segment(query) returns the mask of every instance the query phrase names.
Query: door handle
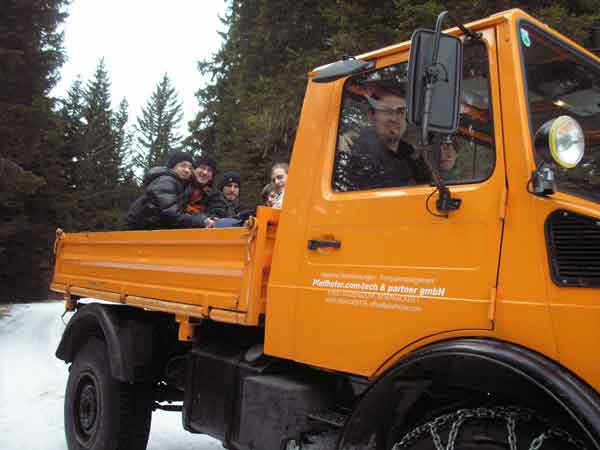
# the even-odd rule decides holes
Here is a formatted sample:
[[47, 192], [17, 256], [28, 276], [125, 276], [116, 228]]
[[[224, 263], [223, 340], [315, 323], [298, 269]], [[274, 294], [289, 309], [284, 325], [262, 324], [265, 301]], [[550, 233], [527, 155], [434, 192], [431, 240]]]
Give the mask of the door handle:
[[341, 248], [341, 241], [337, 240], [308, 240], [308, 249], [311, 250], [315, 250], [319, 248], [332, 248], [337, 249]]

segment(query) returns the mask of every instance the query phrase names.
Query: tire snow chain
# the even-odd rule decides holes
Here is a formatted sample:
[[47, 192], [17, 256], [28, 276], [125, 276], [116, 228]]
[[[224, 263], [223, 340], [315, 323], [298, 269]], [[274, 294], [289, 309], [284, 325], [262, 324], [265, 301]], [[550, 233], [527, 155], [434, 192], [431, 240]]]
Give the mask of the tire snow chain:
[[[512, 407], [502, 407], [488, 408], [480, 407], [473, 409], [461, 409], [449, 414], [440, 416], [429, 422], [423, 424], [407, 433], [400, 441], [395, 443], [391, 450], [401, 450], [428, 434], [432, 437], [436, 450], [453, 450], [461, 426], [467, 419], [501, 419], [506, 420], [507, 426], [508, 442], [511, 450], [517, 450], [517, 444], [516, 425], [517, 421], [529, 422], [535, 417], [540, 423], [548, 426], [546, 430], [532, 440], [528, 450], [539, 450], [542, 446], [544, 441], [549, 438], [556, 438], [569, 443], [579, 450], [589, 450], [584, 443], [565, 430], [557, 427], [541, 417], [536, 417], [535, 411], [524, 408]], [[437, 430], [448, 424], [452, 424], [448, 437], [448, 441], [445, 447]]]

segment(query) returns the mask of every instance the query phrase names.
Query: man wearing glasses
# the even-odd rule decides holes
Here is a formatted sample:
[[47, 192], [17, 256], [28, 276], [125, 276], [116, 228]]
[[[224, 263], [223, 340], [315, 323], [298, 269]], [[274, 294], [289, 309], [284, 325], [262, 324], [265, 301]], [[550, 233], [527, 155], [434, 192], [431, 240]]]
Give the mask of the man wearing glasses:
[[367, 97], [369, 105], [368, 118], [372, 126], [363, 130], [352, 145], [350, 150], [351, 154], [348, 166], [348, 177], [353, 183], [353, 190], [371, 189], [402, 186], [429, 183], [429, 177], [423, 160], [415, 155], [415, 151], [411, 144], [402, 139], [406, 131], [406, 105], [404, 93], [399, 85], [396, 89], [386, 88], [375, 89], [371, 95]]

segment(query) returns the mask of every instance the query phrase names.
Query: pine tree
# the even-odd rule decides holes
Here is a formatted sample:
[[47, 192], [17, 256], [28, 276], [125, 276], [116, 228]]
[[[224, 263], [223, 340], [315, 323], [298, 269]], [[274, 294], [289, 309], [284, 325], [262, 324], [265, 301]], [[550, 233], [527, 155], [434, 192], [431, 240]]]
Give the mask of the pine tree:
[[146, 107], [142, 109], [142, 114], [137, 119], [136, 131], [138, 144], [136, 161], [138, 166], [145, 171], [155, 166], [164, 165], [168, 154], [172, 151], [180, 149], [182, 138], [178, 131], [182, 120], [182, 105], [178, 98], [177, 93], [166, 72], [163, 77], [146, 103]]
[[[94, 76], [87, 83], [83, 91], [82, 125], [76, 167], [78, 176], [77, 191], [77, 213], [80, 219], [81, 229], [92, 230], [113, 230], [122, 227], [124, 216], [120, 201], [120, 184], [123, 179], [122, 167], [124, 156], [121, 152], [123, 143], [119, 134], [121, 130], [116, 128], [117, 123], [111, 107], [110, 80], [103, 58], [98, 63]], [[122, 116], [119, 120], [124, 121]]]
[[81, 78], [79, 76], [72, 84], [67, 94], [67, 98], [62, 101], [62, 106], [59, 113], [63, 124], [63, 134], [62, 157], [64, 159], [66, 168], [65, 177], [67, 184], [72, 191], [75, 191], [81, 183], [81, 177], [77, 170], [77, 164], [83, 158], [82, 151], [82, 139], [84, 127], [83, 113], [84, 107], [84, 95]]
[[128, 125], [129, 119], [129, 103], [124, 97], [119, 105], [118, 109], [115, 113], [113, 119], [113, 127], [116, 138], [116, 145], [119, 153], [122, 159], [122, 163], [120, 169], [120, 180], [119, 209], [122, 213], [123, 218], [129, 206], [142, 192], [137, 180], [134, 169], [134, 163], [132, 150], [133, 134]]
[[273, 2], [262, 0], [230, 2], [224, 24], [228, 27], [222, 47], [214, 57], [199, 64], [200, 72], [214, 81], [196, 93], [201, 110], [190, 125], [190, 136], [186, 143], [196, 151], [201, 151], [214, 155], [223, 169], [238, 169], [244, 175], [244, 196], [256, 201], [260, 190], [268, 178], [270, 167], [275, 161], [289, 161], [306, 81], [306, 72], [316, 65], [336, 59], [327, 48], [328, 19], [323, 15], [323, 2], [312, 0]]
[[120, 178], [123, 179], [128, 172], [132, 169], [132, 151], [133, 133], [128, 126], [129, 118], [129, 104], [126, 98], [123, 98], [118, 107], [118, 110], [114, 113], [113, 120], [113, 128], [115, 132], [117, 150], [121, 157]]
[[[110, 96], [110, 82], [103, 58], [98, 63], [93, 79], [89, 81], [84, 92], [85, 105], [83, 113], [85, 123], [84, 134], [84, 159], [82, 166], [84, 173], [93, 185], [95, 189], [113, 186], [119, 179], [119, 173], [121, 162], [121, 157], [119, 153], [113, 126], [113, 115]], [[103, 195], [101, 191], [98, 195]]]
[[64, 165], [58, 153], [61, 137], [60, 122], [53, 111], [54, 103], [47, 95], [58, 77], [57, 70], [63, 62], [62, 34], [57, 32], [57, 26], [64, 20], [66, 0], [49, 0], [42, 2], [31, 0], [7, 0], [2, 3], [0, 18], [0, 142], [0, 248], [0, 301], [11, 299], [46, 295], [51, 246], [56, 218], [64, 212], [53, 198], [60, 198], [64, 187], [63, 177]]

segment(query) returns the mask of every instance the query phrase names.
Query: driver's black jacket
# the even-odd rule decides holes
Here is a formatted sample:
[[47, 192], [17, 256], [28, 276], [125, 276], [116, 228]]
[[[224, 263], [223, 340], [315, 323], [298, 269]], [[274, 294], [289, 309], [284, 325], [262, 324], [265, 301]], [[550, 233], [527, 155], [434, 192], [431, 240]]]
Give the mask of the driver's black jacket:
[[404, 140], [400, 140], [397, 151], [393, 152], [384, 145], [374, 129], [370, 128], [363, 131], [352, 146], [351, 153], [346, 156], [344, 175], [347, 190], [362, 190], [424, 184], [428, 184], [430, 180], [429, 172], [421, 156], [416, 156], [414, 148]]

